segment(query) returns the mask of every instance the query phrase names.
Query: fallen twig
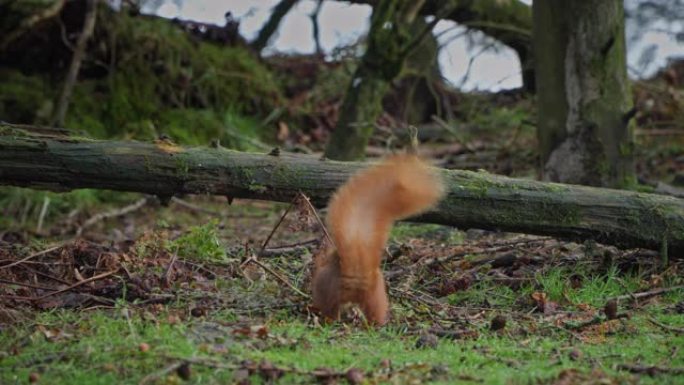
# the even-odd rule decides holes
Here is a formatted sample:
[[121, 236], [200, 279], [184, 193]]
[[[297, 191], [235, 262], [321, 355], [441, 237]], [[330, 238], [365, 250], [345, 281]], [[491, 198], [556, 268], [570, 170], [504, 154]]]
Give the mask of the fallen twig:
[[148, 201], [148, 196], [139, 200], [134, 203], [119, 209], [112, 210], [107, 212], [97, 214], [88, 219], [80, 226], [76, 232], [76, 236], [80, 236], [85, 228], [89, 227], [100, 221], [111, 218], [122, 216], [137, 210], [144, 206]]
[[635, 365], [623, 364], [619, 364], [616, 369], [630, 371], [628, 372], [639, 374], [647, 374], [653, 376], [659, 374], [684, 374], [684, 368], [673, 368], [654, 366]]
[[21, 268], [39, 276], [58, 282], [64, 285], [68, 285], [72, 283], [61, 278], [44, 273], [29, 266], [29, 265], [25, 263], [19, 266], [21, 267]]
[[115, 270], [103, 273], [89, 278], [78, 282], [66, 288], [62, 289], [49, 293], [37, 298], [37, 300], [41, 300], [50, 296], [62, 293], [73, 289], [84, 284], [96, 281], [117, 273], [120, 269], [115, 269]]
[[311, 297], [300, 290], [286, 279], [272, 269], [266, 265], [257, 260], [255, 256], [251, 255], [243, 264], [244, 265], [251, 262], [256, 264], [272, 275], [281, 282], [289, 287], [298, 294], [307, 299]]
[[139, 385], [144, 385], [153, 382], [174, 371], [178, 369], [182, 365], [184, 364], [184, 361], [177, 361], [156, 372], [150, 374], [146, 376], [140, 380]]
[[644, 292], [636, 293], [632, 293], [624, 295], [617, 296], [610, 299], [611, 300], [621, 301], [630, 299], [635, 300], [647, 298], [671, 292], [677, 290], [684, 289], [684, 284], [679, 286], [675, 286], [666, 288], [660, 288]]
[[652, 323], [655, 325], [660, 327], [668, 331], [674, 332], [680, 334], [684, 334], [684, 328], [680, 328], [671, 326], [660, 322], [654, 318], [648, 315], [647, 319]]
[[69, 291], [75, 288], [94, 281], [105, 278], [118, 272], [119, 268], [115, 270], [111, 271], [97, 275], [71, 285], [65, 288], [51, 292], [41, 296], [35, 297], [8, 296], [4, 296], [4, 297], [13, 299], [17, 300], [34, 301], [39, 301], [51, 296], [65, 292]]
[[289, 245], [285, 245], [276, 247], [263, 249], [259, 254], [260, 257], [267, 256], [279, 255], [289, 253], [302, 251], [308, 249], [308, 246], [312, 245], [316, 245], [319, 243], [319, 239], [315, 238], [317, 239], [313, 239]]
[[30, 283], [17, 282], [0, 278], [0, 284], [13, 285], [27, 287], [36, 289], [47, 290], [57, 290], [57, 289], [50, 287], [39, 285], [30, 284]]
[[6, 265], [0, 266], [0, 270], [3, 269], [15, 266], [27, 261], [33, 258], [41, 256], [56, 250], [64, 246], [67, 242], [63, 242], [48, 248], [36, 253], [30, 255], [24, 258]]
[[[496, 244], [479, 250], [471, 249], [446, 256], [419, 260], [407, 268], [413, 268], [416, 266], [430, 266], [441, 263], [471, 254], [478, 254], [489, 255], [504, 250], [508, 250], [521, 245], [543, 244], [554, 239], [549, 237], [536, 237], [526, 239], [509, 241]], [[472, 262], [473, 265], [481, 265], [490, 263], [501, 257], [497, 256], [495, 257], [490, 257], [477, 261]]]

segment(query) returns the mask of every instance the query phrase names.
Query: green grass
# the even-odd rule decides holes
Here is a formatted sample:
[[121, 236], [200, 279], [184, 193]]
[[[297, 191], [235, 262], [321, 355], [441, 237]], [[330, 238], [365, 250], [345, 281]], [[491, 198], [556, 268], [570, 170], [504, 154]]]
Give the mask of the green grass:
[[190, 227], [187, 232], [178, 238], [168, 242], [167, 249], [171, 252], [175, 252], [180, 256], [192, 260], [196, 260], [202, 262], [223, 262], [227, 257], [226, 250], [219, 238], [219, 233], [217, 228], [218, 220], [213, 220], [203, 225], [195, 226]]
[[[353, 367], [379, 376], [382, 361], [388, 359], [396, 373], [393, 382], [405, 383], [411, 381], [452, 384], [460, 378], [474, 378], [488, 384], [515, 384], [542, 383], [552, 380], [563, 370], [574, 368], [588, 374], [592, 366], [616, 379], [618, 383], [629, 383], [632, 375], [613, 369], [618, 363], [674, 366], [684, 367], [684, 357], [676, 351], [684, 344], [684, 336], [665, 333], [638, 316], [628, 321], [614, 333], [603, 335], [596, 344], [577, 343], [568, 334], [551, 329], [529, 335], [518, 330], [530, 325], [515, 324], [502, 334], [488, 331], [484, 324], [477, 327], [480, 337], [473, 340], [440, 339], [436, 347], [416, 348], [417, 334], [407, 334], [400, 324], [377, 330], [336, 325], [321, 327], [308, 326], [301, 317], [282, 316], [280, 312], [264, 321], [270, 335], [264, 339], [253, 336], [241, 337], [231, 332], [239, 327], [231, 325], [237, 318], [225, 311], [211, 315], [207, 319], [191, 318], [179, 323], [170, 324], [166, 310], [156, 314], [120, 307], [111, 311], [102, 310], [80, 313], [61, 311], [38, 314], [34, 321], [7, 330], [0, 335], [0, 383], [27, 383], [31, 372], [39, 373], [50, 384], [85, 384], [138, 383], [145, 376], [159, 371], [175, 361], [169, 357], [201, 358], [237, 365], [241, 360], [268, 361], [280, 367], [293, 367], [305, 372], [324, 367], [343, 372]], [[194, 365], [190, 384], [216, 384], [230, 382], [234, 371]], [[640, 377], [641, 384], [684, 383], [684, 377], [661, 375], [656, 377]], [[306, 374], [286, 374], [279, 383], [312, 383], [312, 377]], [[653, 311], [660, 322], [682, 325], [684, 316]], [[155, 383], [179, 383], [174, 373]], [[140, 343], [149, 344], [149, 352], [140, 352]], [[53, 339], [46, 338], [46, 332], [58, 336]]]
[[[586, 269], [558, 268], [549, 269], [543, 273], [538, 273], [536, 277], [537, 289], [546, 293], [552, 301], [568, 301], [572, 304], [587, 304], [597, 307], [602, 306], [606, 298], [614, 297], [627, 292], [638, 292], [641, 280], [638, 274], [620, 274], [615, 267], [611, 267], [604, 273], [588, 273]], [[572, 276], [579, 287], [575, 289], [571, 288]]]
[[[557, 383], [561, 374], [576, 376], [567, 384], [684, 384], [684, 377], [665, 374], [655, 376], [637, 375], [616, 369], [621, 364], [684, 368], [684, 355], [678, 349], [684, 345], [684, 335], [669, 332], [649, 322], [648, 316], [670, 326], [684, 328], [684, 314], [677, 314], [672, 305], [684, 301], [684, 289], [656, 297], [648, 306], [632, 308], [622, 302], [619, 311], [632, 317], [570, 331], [563, 326], [575, 327], [599, 315], [609, 297], [648, 290], [653, 287], [647, 265], [629, 271], [617, 264], [604, 266], [601, 258], [589, 258], [596, 253], [571, 245], [542, 252], [546, 257], [514, 269], [524, 277], [519, 287], [509, 287], [492, 278], [490, 266], [473, 264], [490, 255], [478, 254], [448, 261], [434, 269], [416, 267], [390, 279], [392, 319], [387, 328], [367, 329], [359, 319], [319, 327], [304, 309], [308, 301], [266, 273], [248, 280], [239, 269], [241, 255], [225, 245], [239, 245], [233, 238], [254, 238], [258, 247], [285, 206], [234, 205], [227, 209], [222, 201], [210, 200], [211, 208], [227, 213], [220, 222], [208, 221], [205, 214], [179, 211], [178, 207], [162, 208], [147, 224], [157, 223], [133, 246], [131, 254], [152, 263], [130, 265], [129, 273], [150, 279], [166, 273], [170, 253], [177, 253], [179, 261], [189, 260], [220, 275], [212, 282], [188, 277], [169, 288], [153, 287], [150, 292], [174, 293], [177, 297], [167, 305], [145, 305], [120, 301], [112, 309], [25, 311], [23, 321], [0, 329], [0, 384], [27, 384], [31, 373], [40, 373], [40, 384], [139, 384], [146, 376], [151, 384], [232, 384], [244, 361], [267, 362], [290, 371], [276, 382], [306, 384], [317, 382], [312, 373], [322, 367], [343, 375], [352, 367], [362, 371], [370, 383], [421, 383], [546, 384]], [[453, 244], [463, 233], [439, 226], [400, 224], [392, 233], [392, 242], [411, 242], [414, 248], [410, 255], [437, 256], [445, 250], [425, 246], [416, 236], [430, 237], [430, 244]], [[303, 256], [289, 255], [259, 259], [304, 291], [309, 271]], [[469, 339], [439, 338], [435, 346], [417, 347], [416, 343], [426, 328], [439, 326], [446, 331], [470, 330], [474, 335]], [[536, 312], [531, 296], [539, 291], [558, 304], [559, 313], [550, 316]], [[473, 274], [477, 276], [473, 284], [449, 295], [440, 295], [439, 285]], [[194, 360], [190, 380], [181, 380], [175, 372], [160, 372], [182, 360]], [[488, 329], [494, 315], [505, 315], [507, 327], [498, 333]], [[672, 267], [662, 278], [665, 287], [683, 283]], [[386, 272], [412, 262], [403, 256], [387, 263]], [[272, 244], [288, 243], [287, 223]], [[264, 325], [269, 334], [260, 337], [256, 331], [243, 335], [247, 329]], [[251, 377], [252, 383], [266, 383], [257, 370]], [[583, 254], [587, 258], [566, 258], [554, 253]], [[206, 308], [199, 317], [192, 316], [194, 307]], [[437, 303], [416, 301], [421, 296]], [[150, 347], [141, 352], [141, 343]]]

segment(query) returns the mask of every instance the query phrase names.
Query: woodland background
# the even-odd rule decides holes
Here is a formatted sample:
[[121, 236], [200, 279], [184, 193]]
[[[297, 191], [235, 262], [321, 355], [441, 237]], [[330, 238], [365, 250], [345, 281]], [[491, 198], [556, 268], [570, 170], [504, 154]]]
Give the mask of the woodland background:
[[[354, 383], [684, 383], [684, 293], [682, 275], [684, 233], [684, 56], [671, 56], [663, 67], [645, 76], [643, 70], [658, 58], [658, 47], [640, 45], [638, 36], [656, 30], [670, 35], [680, 47], [684, 39], [684, 4], [679, 0], [568, 3], [560, 1], [349, 1], [372, 6], [368, 31], [359, 40], [326, 53], [320, 46], [318, 13], [326, 0], [316, 2], [310, 17], [314, 54], [278, 53], [269, 48], [296, 0], [280, 0], [254, 39], [240, 35], [240, 20], [226, 7], [223, 25], [154, 16], [164, 1], [0, 0], [0, 185], [0, 258], [0, 382], [5, 383]], [[308, 305], [310, 270], [325, 237], [321, 220], [328, 195], [361, 163], [336, 161], [372, 160], [410, 145], [416, 131], [422, 155], [444, 170], [450, 194], [437, 210], [393, 229], [384, 268], [390, 291], [393, 319], [385, 329], [367, 329], [361, 315], [352, 309], [339, 324], [323, 325]], [[445, 79], [438, 59], [442, 43], [432, 28], [441, 20], [449, 20], [468, 41], [469, 63], [462, 86], [480, 54], [510, 47], [520, 62], [521, 88], [492, 91], [464, 90]], [[637, 68], [625, 60], [638, 49]]]

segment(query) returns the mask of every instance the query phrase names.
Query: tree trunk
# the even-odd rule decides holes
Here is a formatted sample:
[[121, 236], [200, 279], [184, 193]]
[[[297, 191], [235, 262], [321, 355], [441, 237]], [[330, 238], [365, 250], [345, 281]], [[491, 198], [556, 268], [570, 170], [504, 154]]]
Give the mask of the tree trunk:
[[251, 45], [255, 50], [257, 52], [261, 52], [267, 45], [271, 38], [277, 30], [282, 20], [296, 3], [299, 1], [297, 0], [282, 0], [275, 6], [271, 15], [266, 23], [259, 32], [257, 38], [253, 41]]
[[416, 34], [413, 24], [423, 1], [399, 0], [382, 0], [374, 8], [371, 20], [367, 49], [356, 70], [346, 93], [336, 126], [326, 147], [325, 156], [337, 160], [347, 160], [364, 159], [365, 149], [374, 127], [375, 122], [382, 111], [382, 100], [389, 88], [390, 83], [401, 73], [406, 58], [425, 35]]
[[621, 187], [634, 183], [633, 132], [628, 116], [632, 106], [625, 58], [624, 11], [622, 2], [611, 0], [574, 1], [534, 1], [534, 41], [536, 54], [538, 109], [539, 113], [538, 134], [540, 144], [543, 179], [553, 181], [598, 186]]
[[[443, 80], [437, 60], [439, 52], [439, 44], [434, 34], [427, 34], [406, 59], [404, 67], [399, 79], [392, 84], [392, 90], [383, 101], [384, 110], [394, 116], [400, 117], [404, 122], [414, 125], [431, 122], [434, 115], [446, 120], [451, 111], [444, 111], [447, 106], [442, 104], [441, 90], [434, 86]], [[429, 27], [427, 22], [420, 18], [414, 22], [415, 34]]]
[[[288, 202], [300, 191], [309, 196], [314, 204], [323, 206], [337, 187], [365, 164], [322, 160], [314, 157], [283, 154], [265, 155], [239, 152], [218, 148], [183, 148], [163, 142], [151, 143], [92, 140], [34, 134], [0, 123], [0, 184], [65, 191], [78, 188], [92, 188], [149, 193], [168, 199], [175, 194], [212, 194], [240, 198], [261, 199]], [[488, 229], [556, 236], [582, 241], [588, 239], [624, 247], [642, 247], [667, 250], [672, 257], [684, 257], [684, 200], [664, 196], [581, 186], [575, 186], [514, 179], [477, 172], [443, 170], [442, 174], [447, 188], [447, 195], [435, 210], [412, 220], [471, 228]]]

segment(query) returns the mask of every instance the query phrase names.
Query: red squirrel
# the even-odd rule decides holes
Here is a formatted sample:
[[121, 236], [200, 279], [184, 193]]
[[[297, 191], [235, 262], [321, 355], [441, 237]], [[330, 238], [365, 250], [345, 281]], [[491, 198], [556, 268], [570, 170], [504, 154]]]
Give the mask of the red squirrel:
[[394, 221], [423, 212], [435, 204], [444, 195], [444, 188], [440, 177], [415, 155], [395, 155], [352, 176], [332, 197], [328, 206], [327, 225], [336, 248], [324, 257], [317, 259], [312, 281], [314, 305], [326, 319], [338, 320], [341, 305], [352, 303], [359, 305], [369, 323], [381, 326], [387, 322], [389, 304], [380, 264], [387, 240]]

